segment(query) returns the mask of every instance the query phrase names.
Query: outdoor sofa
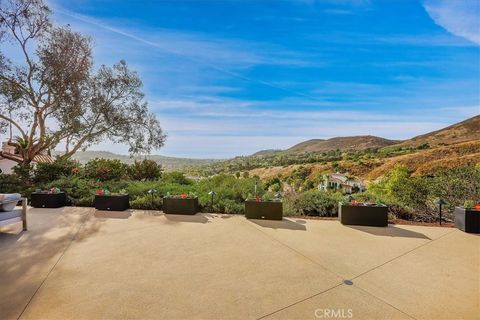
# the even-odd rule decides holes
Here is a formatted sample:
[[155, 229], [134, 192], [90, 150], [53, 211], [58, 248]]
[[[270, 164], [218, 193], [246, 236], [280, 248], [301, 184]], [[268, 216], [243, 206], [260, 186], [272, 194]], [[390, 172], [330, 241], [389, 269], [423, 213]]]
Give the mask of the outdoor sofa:
[[[10, 225], [15, 223], [22, 222], [24, 231], [28, 230], [27, 229], [27, 220], [26, 216], [27, 206], [27, 198], [22, 198], [20, 194], [0, 194], [0, 227], [3, 226]], [[22, 208], [16, 208], [16, 205], [22, 200]]]

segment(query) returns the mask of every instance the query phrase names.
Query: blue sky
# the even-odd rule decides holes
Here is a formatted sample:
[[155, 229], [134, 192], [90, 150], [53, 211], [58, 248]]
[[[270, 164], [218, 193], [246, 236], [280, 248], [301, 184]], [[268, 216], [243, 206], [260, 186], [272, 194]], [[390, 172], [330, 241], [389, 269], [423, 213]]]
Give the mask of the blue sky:
[[[404, 139], [449, 125], [480, 113], [480, 2], [475, 0], [427, 0], [303, 0], [280, 1], [268, 0], [190, 0], [128, 1], [57, 0], [48, 2], [55, 13], [55, 20], [94, 37], [96, 64], [110, 64], [124, 58], [133, 69], [139, 72], [150, 107], [158, 116], [169, 137], [166, 146], [155, 153], [173, 156], [204, 158], [222, 158], [250, 154], [262, 149], [286, 148], [305, 139], [368, 134], [397, 139]], [[92, 148], [125, 153], [127, 148], [120, 145], [112, 146], [106, 143]]]

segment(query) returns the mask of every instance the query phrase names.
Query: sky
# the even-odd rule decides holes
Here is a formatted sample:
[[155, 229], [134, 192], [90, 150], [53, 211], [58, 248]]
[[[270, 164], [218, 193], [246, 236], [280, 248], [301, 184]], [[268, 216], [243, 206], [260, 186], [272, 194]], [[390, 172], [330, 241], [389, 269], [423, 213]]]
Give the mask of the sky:
[[[306, 139], [356, 135], [373, 135], [394, 139], [405, 139], [450, 125], [480, 113], [480, 0], [180, 0], [135, 1], [105, 0], [51, 0], [47, 2], [53, 11], [55, 21], [60, 24], [70, 24], [71, 28], [93, 37], [95, 64], [111, 64], [123, 59], [140, 74], [150, 108], [158, 117], [168, 136], [165, 147], [152, 153], [172, 156], [198, 158], [224, 158], [251, 154], [259, 150], [287, 148]], [[90, 149], [126, 153], [127, 146], [104, 143]]]

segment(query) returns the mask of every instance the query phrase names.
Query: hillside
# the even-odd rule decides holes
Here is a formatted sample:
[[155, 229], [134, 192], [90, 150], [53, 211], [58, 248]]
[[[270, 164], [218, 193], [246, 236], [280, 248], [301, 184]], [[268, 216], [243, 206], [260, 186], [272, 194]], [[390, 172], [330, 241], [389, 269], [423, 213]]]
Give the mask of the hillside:
[[284, 151], [280, 149], [268, 149], [266, 150], [262, 150], [255, 153], [250, 156], [252, 156], [256, 157], [267, 156], [282, 152]]
[[390, 140], [374, 136], [354, 136], [350, 137], [337, 137], [325, 140], [321, 139], [313, 139], [298, 144], [286, 150], [286, 152], [291, 153], [318, 152], [325, 152], [335, 150], [345, 151], [352, 150], [358, 150], [375, 149], [396, 144], [400, 141]]
[[430, 173], [437, 169], [447, 169], [465, 165], [480, 163], [480, 140], [448, 145], [426, 150], [422, 150], [411, 154], [403, 155], [386, 159], [377, 167], [366, 174], [365, 178], [369, 180], [375, 180], [388, 172], [397, 165], [404, 165], [414, 172], [414, 175], [425, 175]]
[[480, 115], [474, 117], [439, 130], [424, 134], [402, 142], [398, 145], [410, 146], [411, 145], [419, 145], [427, 143], [431, 146], [446, 144], [452, 144], [469, 141], [480, 140]]
[[149, 155], [145, 156], [131, 157], [127, 155], [121, 155], [110, 152], [104, 151], [84, 151], [82, 152], [77, 152], [72, 158], [82, 163], [85, 163], [92, 159], [96, 158], [113, 159], [117, 159], [125, 163], [132, 163], [136, 160], [145, 158], [153, 160], [162, 165], [163, 168], [168, 171], [182, 170], [189, 167], [195, 166], [208, 165], [213, 163], [219, 161], [214, 159], [198, 159], [180, 158], [170, 157], [158, 155]]
[[229, 160], [224, 163], [214, 164], [219, 170], [249, 171], [251, 175], [256, 175], [267, 180], [276, 177], [287, 177], [300, 167], [306, 168], [310, 171], [309, 178], [314, 179], [322, 174], [337, 171], [346, 171], [365, 180], [376, 180], [390, 171], [397, 165], [405, 165], [416, 175], [427, 175], [439, 168], [446, 169], [480, 163], [480, 116], [474, 117], [442, 129], [399, 142], [372, 136], [344, 137], [333, 138], [328, 140], [316, 139], [303, 142], [291, 148], [281, 152], [262, 152], [260, 157], [246, 157]]

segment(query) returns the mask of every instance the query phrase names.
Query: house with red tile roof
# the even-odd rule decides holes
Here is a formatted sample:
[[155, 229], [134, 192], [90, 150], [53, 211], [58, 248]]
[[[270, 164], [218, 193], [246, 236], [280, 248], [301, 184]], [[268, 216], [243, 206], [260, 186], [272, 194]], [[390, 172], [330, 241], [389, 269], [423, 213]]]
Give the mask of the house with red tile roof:
[[[13, 173], [13, 167], [19, 163], [15, 161], [10, 159], [0, 156], [0, 173], [9, 174]], [[7, 142], [2, 142], [2, 149], [3, 153], [8, 153], [19, 159], [21, 162], [22, 158], [21, 155], [17, 152], [16, 148], [7, 144]], [[36, 156], [32, 162], [33, 167], [38, 163], [52, 163], [55, 159], [51, 156], [42, 154]]]

